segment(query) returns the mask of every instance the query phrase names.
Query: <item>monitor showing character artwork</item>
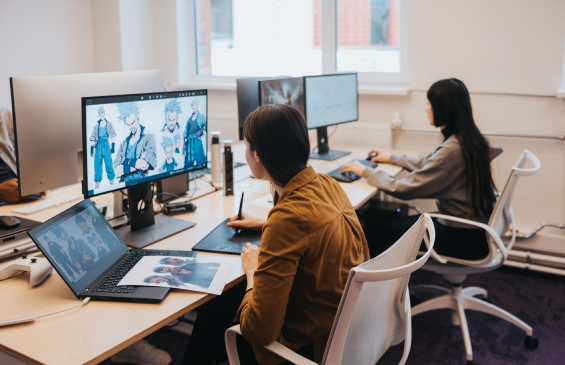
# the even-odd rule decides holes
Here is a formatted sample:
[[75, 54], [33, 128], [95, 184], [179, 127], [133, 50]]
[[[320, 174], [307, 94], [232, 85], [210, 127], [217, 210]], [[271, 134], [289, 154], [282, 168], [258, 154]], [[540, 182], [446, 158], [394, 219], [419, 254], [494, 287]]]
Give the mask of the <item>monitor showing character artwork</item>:
[[259, 89], [260, 103], [261, 105], [272, 104], [284, 104], [292, 106], [298, 110], [303, 117], [305, 117], [304, 86], [304, 77], [296, 77], [294, 78], [289, 78], [269, 80], [264, 80], [259, 82]]
[[85, 194], [86, 198], [200, 169], [206, 168], [208, 147], [207, 142], [207, 90], [192, 90], [188, 91], [115, 96], [89, 97], [83, 98], [83, 135]]

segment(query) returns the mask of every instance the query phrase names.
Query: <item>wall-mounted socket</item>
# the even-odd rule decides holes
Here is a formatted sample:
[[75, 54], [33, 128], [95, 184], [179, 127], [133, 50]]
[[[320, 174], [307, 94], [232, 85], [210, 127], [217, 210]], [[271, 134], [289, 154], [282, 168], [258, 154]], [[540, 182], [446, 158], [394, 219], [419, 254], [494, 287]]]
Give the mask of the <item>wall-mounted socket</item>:
[[402, 120], [399, 112], [396, 112], [393, 121], [393, 127], [397, 128], [401, 128], [402, 126]]

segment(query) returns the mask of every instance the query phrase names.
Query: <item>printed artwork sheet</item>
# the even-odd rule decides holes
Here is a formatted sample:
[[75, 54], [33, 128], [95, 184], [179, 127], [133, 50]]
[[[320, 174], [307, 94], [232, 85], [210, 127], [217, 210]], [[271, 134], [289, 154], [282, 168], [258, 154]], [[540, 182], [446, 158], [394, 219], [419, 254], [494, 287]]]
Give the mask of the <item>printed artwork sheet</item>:
[[153, 286], [174, 288], [201, 292], [219, 295], [221, 294], [225, 285], [228, 281], [234, 264], [229, 263], [204, 260], [197, 258], [192, 258], [168, 256], [145, 256], [140, 260], [120, 282], [118, 285], [131, 286]]

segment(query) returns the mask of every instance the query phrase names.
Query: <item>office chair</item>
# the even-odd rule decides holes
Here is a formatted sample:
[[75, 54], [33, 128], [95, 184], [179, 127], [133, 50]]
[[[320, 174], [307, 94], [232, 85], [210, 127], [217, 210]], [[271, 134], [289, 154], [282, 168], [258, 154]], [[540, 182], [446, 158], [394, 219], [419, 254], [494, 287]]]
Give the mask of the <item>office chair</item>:
[[[407, 285], [411, 273], [421, 267], [428, 259], [432, 251], [435, 240], [435, 233], [433, 222], [428, 214], [424, 214], [395, 244], [382, 254], [352, 269], [349, 276], [332, 328], [322, 361], [324, 365], [350, 364], [361, 365], [374, 365], [391, 345], [395, 345], [405, 340], [404, 351], [400, 364], [406, 363], [411, 344], [411, 308]], [[275, 341], [264, 348], [298, 365], [312, 365], [317, 364], [306, 359]], [[236, 335], [241, 335], [240, 326], [236, 325], [226, 331], [225, 340], [230, 365], [240, 365], [236, 343]], [[415, 261], [419, 247], [427, 229], [430, 238], [427, 242], [428, 250], [421, 258]]]
[[[510, 322], [524, 330], [527, 334], [525, 341], [526, 348], [533, 349], [538, 348], [539, 340], [533, 336], [533, 328], [511, 314], [487, 302], [487, 290], [477, 287], [462, 288], [461, 284], [468, 274], [482, 273], [494, 270], [503, 265], [509, 251], [512, 247], [516, 238], [516, 232], [513, 213], [510, 204], [511, 199], [518, 177], [534, 175], [540, 169], [540, 162], [530, 151], [524, 150], [512, 170], [505, 187], [497, 202], [487, 225], [473, 221], [440, 214], [428, 214], [432, 217], [466, 224], [485, 229], [490, 249], [490, 253], [484, 260], [472, 261], [440, 256], [434, 250], [430, 256], [434, 259], [427, 262], [421, 269], [440, 274], [452, 284], [451, 290], [442, 287], [430, 285], [419, 285], [410, 287], [411, 294], [418, 291], [434, 294], [436, 297], [414, 306], [412, 310], [412, 316], [432, 310], [449, 308], [453, 310], [452, 323], [461, 327], [464, 341], [468, 365], [476, 364], [473, 360], [472, 349], [467, 322], [464, 310], [474, 310], [490, 314]], [[505, 246], [500, 237], [507, 231], [512, 224], [512, 235], [509, 244]], [[529, 169], [523, 168], [528, 160], [535, 166]], [[477, 299], [476, 296], [482, 296], [484, 300]]]

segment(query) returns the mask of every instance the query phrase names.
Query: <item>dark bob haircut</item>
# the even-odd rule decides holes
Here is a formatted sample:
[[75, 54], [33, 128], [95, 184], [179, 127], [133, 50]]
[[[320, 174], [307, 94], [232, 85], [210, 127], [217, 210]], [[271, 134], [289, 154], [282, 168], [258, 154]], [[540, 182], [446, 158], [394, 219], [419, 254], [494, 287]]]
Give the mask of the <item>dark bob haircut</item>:
[[295, 108], [282, 104], [260, 106], [248, 116], [244, 124], [243, 131], [244, 138], [249, 144], [252, 151], [256, 151], [258, 157], [275, 184], [283, 187], [297, 174], [306, 168], [310, 153], [310, 145], [307, 127], [304, 118]]

